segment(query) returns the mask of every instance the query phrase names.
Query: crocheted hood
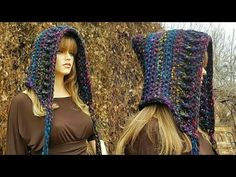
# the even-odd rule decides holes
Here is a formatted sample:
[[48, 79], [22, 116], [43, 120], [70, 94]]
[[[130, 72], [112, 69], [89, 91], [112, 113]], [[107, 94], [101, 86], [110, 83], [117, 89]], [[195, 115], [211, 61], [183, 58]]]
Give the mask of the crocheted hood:
[[[139, 106], [140, 110], [148, 105], [159, 103], [167, 105], [173, 114], [178, 127], [181, 131], [186, 133], [190, 137], [192, 144], [192, 154], [199, 154], [199, 150], [198, 133], [197, 129], [199, 125], [203, 130], [209, 134], [211, 143], [216, 146], [214, 138], [214, 104], [212, 90], [213, 69], [212, 48], [212, 40], [210, 36], [205, 33], [192, 30], [171, 30], [163, 32], [152, 33], [144, 37], [140, 35], [133, 38], [132, 43], [133, 48], [138, 57], [142, 67], [144, 75], [144, 83], [141, 101]], [[201, 87], [201, 82], [202, 64], [206, 50], [208, 53], [208, 64], [206, 68], [207, 74], [204, 78]]]
[[[76, 41], [78, 48], [78, 52], [76, 57], [75, 55], [75, 61], [77, 77], [77, 80], [79, 88], [78, 90], [79, 96], [83, 102], [89, 106], [89, 109], [94, 126], [95, 127], [95, 118], [94, 111], [92, 107], [92, 101], [91, 86], [89, 78], [88, 65], [87, 63], [84, 45], [78, 33], [74, 28], [67, 26], [58, 26], [54, 27], [51, 27], [47, 29], [40, 33], [34, 44], [33, 49], [31, 60], [31, 65], [29, 66], [28, 75], [26, 83], [26, 86], [34, 91], [38, 97], [39, 100], [46, 112], [45, 121], [44, 140], [44, 144], [42, 154], [48, 154], [48, 148], [52, 123], [52, 109], [54, 88], [55, 72], [56, 57], [59, 49], [59, 45], [61, 40], [65, 34], [73, 37]], [[96, 141], [98, 142], [98, 136], [95, 128]], [[100, 143], [96, 143], [99, 147]], [[100, 147], [96, 149], [99, 151]]]

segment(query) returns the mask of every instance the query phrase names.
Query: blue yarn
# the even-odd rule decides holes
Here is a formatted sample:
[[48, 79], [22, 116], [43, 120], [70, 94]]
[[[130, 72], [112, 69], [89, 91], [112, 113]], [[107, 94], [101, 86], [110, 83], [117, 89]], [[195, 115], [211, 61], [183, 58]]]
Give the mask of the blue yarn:
[[45, 122], [44, 137], [44, 144], [42, 152], [42, 155], [48, 155], [49, 151], [49, 143], [51, 131], [52, 121], [51, 119], [52, 115], [52, 111], [50, 110], [48, 111], [47, 112], [47, 113], [45, 117]]
[[192, 147], [191, 155], [199, 155], [199, 143], [197, 139], [193, 137], [189, 138], [191, 139]]

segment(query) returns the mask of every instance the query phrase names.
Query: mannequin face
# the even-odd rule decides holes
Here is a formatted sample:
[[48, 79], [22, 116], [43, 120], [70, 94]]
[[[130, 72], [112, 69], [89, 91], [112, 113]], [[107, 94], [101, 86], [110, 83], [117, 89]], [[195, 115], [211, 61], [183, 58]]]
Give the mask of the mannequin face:
[[67, 50], [68, 51], [58, 52], [57, 55], [55, 70], [56, 74], [59, 74], [64, 76], [69, 74], [72, 68], [74, 62], [74, 58], [73, 54], [72, 54]]
[[71, 71], [72, 67], [74, 63], [74, 56], [75, 56], [77, 52], [77, 48], [75, 40], [72, 38], [67, 37], [63, 37], [59, 47], [59, 50], [57, 54], [55, 70], [55, 74], [58, 75], [64, 76], [69, 74]]

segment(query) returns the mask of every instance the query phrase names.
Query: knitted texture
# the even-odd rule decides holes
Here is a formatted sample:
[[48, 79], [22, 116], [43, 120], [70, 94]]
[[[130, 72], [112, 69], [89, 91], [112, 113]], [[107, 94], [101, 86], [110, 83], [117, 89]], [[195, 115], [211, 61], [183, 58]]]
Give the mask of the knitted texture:
[[[214, 132], [214, 106], [212, 90], [213, 67], [212, 50], [212, 39], [208, 34], [191, 30], [169, 30], [169, 31], [153, 33], [149, 34], [145, 37], [139, 35], [133, 38], [132, 42], [132, 46], [140, 62], [144, 76], [144, 83], [141, 101], [139, 106], [140, 110], [148, 105], [161, 103], [167, 105], [174, 115], [175, 121], [180, 130], [185, 133], [190, 137], [192, 144], [192, 154], [199, 154], [198, 130], [197, 132], [198, 124], [204, 131], [208, 132], [212, 144], [215, 145], [216, 143], [213, 136]], [[206, 69], [207, 73], [203, 80], [202, 87], [201, 83], [202, 64], [206, 50], [208, 53], [208, 64]]]
[[95, 115], [94, 111], [92, 107], [92, 101], [91, 86], [89, 77], [88, 66], [83, 42], [80, 37], [78, 33], [74, 28], [67, 26], [55, 26], [47, 29], [40, 33], [34, 44], [33, 49], [31, 60], [31, 65], [29, 66], [28, 75], [26, 82], [26, 86], [34, 91], [38, 97], [39, 100], [46, 112], [45, 121], [44, 140], [44, 144], [42, 154], [44, 155], [48, 154], [49, 148], [49, 143], [53, 117], [52, 110], [54, 88], [55, 74], [55, 68], [57, 52], [59, 51], [59, 45], [61, 40], [65, 34], [73, 37], [76, 41], [78, 49], [78, 53], [75, 57], [75, 61], [77, 77], [77, 82], [79, 87], [78, 91], [80, 99], [89, 106], [89, 108], [93, 122], [95, 133], [97, 148], [97, 154], [100, 154], [100, 143], [97, 132], [95, 126]]

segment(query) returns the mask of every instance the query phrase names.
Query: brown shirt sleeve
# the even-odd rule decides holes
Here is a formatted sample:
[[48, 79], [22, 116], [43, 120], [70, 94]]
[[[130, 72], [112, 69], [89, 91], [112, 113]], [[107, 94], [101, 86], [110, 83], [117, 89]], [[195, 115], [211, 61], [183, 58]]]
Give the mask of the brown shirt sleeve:
[[[125, 150], [125, 154], [128, 155], [157, 155], [159, 154], [158, 139], [158, 125], [156, 121], [155, 120], [151, 120], [150, 122], [146, 124], [137, 137], [133, 146], [133, 149], [129, 144]], [[149, 131], [149, 134], [146, 132]]]
[[20, 155], [27, 154], [27, 146], [24, 142], [20, 135], [19, 130], [19, 126], [18, 122], [19, 118], [21, 115], [20, 113], [21, 109], [19, 109], [20, 101], [19, 97], [17, 96], [13, 98], [9, 109], [8, 116], [7, 135], [6, 150], [6, 154], [9, 155]]

